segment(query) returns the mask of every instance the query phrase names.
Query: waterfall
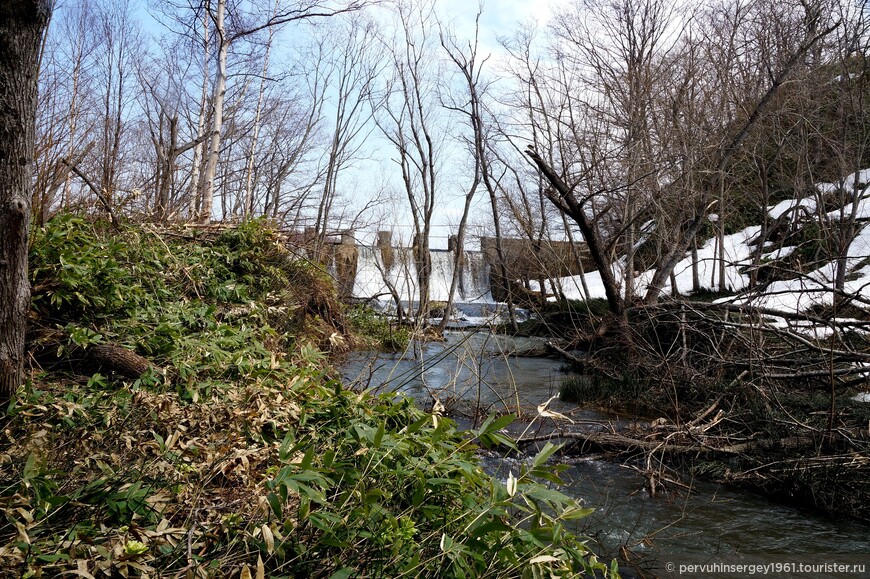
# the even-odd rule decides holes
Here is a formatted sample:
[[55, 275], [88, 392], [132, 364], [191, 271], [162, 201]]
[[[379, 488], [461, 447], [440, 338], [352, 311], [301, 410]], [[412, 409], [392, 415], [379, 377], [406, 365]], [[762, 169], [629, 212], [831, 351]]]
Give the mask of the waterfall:
[[[366, 299], [376, 297], [380, 301], [390, 301], [392, 297], [390, 286], [394, 288], [403, 302], [413, 302], [418, 300], [416, 269], [412, 252], [409, 248], [392, 248], [392, 253], [385, 262], [381, 249], [376, 247], [359, 247], [359, 257], [353, 289], [353, 297]], [[458, 282], [454, 298], [455, 304], [472, 303], [493, 303], [489, 281], [489, 266], [483, 253], [478, 251], [465, 251], [463, 255], [462, 274]], [[454, 270], [454, 253], [447, 251], [433, 249], [430, 253], [432, 262], [432, 274], [430, 280], [430, 300], [447, 302]]]
[[461, 299], [457, 300], [462, 303], [494, 303], [490, 285], [490, 265], [482, 251], [464, 251], [464, 264], [460, 281], [459, 290]]
[[430, 300], [444, 302], [448, 301], [454, 268], [454, 255], [452, 251], [430, 251], [430, 257], [432, 265], [432, 273], [429, 284], [430, 288]]
[[394, 248], [392, 258], [386, 264], [381, 251], [378, 247], [359, 247], [359, 257], [353, 290], [353, 297], [368, 299], [375, 297], [380, 301], [388, 301], [392, 299], [391, 287], [403, 301], [413, 301], [417, 297], [416, 278], [416, 268], [411, 250], [406, 248]]

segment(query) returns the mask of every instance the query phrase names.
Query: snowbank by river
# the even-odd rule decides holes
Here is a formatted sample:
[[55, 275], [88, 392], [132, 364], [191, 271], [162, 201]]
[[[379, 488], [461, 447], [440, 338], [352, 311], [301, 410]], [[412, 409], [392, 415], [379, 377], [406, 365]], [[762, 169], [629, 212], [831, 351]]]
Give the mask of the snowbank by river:
[[[738, 295], [719, 301], [742, 305], [749, 305], [793, 314], [833, 303], [836, 262], [823, 263], [816, 269], [789, 280], [775, 281], [751, 292], [747, 291], [750, 283], [749, 273], [752, 262], [752, 257], [761, 227], [756, 225], [724, 237], [721, 253], [724, 259], [725, 287]], [[857, 205], [851, 202], [824, 215], [832, 222], [855, 217], [858, 231], [848, 248], [846, 259], [847, 276], [843, 292], [870, 301], [870, 228], [863, 222], [870, 219], [870, 190], [860, 187], [870, 179], [870, 168], [849, 177], [839, 184], [821, 184], [818, 188], [819, 195], [800, 199], [786, 199], [768, 208], [769, 217], [776, 220], [787, 214], [807, 220], [816, 212], [819, 196], [838, 189], [856, 191]], [[707, 239], [697, 250], [697, 276], [702, 290], [719, 291], [720, 251], [719, 242], [716, 238]], [[564, 277], [554, 281], [566, 297], [570, 299], [604, 298], [606, 294], [598, 271], [581, 276]], [[682, 294], [690, 294], [693, 290], [693, 260], [690, 253], [675, 266], [674, 274], [677, 290]], [[762, 255], [762, 263], [787, 257], [795, 251], [795, 246], [768, 247], [771, 251]], [[656, 270], [649, 270], [635, 276], [636, 293], [643, 293]], [[613, 265], [614, 275], [620, 280], [623, 275], [623, 261]], [[663, 289], [663, 294], [671, 294], [672, 288], [669, 281]], [[532, 281], [532, 289], [539, 292], [540, 286]]]

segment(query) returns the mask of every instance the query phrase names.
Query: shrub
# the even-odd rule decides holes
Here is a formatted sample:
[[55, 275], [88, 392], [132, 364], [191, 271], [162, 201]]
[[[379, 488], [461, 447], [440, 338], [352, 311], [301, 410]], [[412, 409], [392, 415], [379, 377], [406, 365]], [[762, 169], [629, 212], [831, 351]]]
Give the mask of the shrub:
[[356, 305], [349, 310], [348, 315], [350, 326], [354, 333], [368, 346], [382, 349], [391, 352], [400, 352], [406, 349], [410, 340], [410, 332], [408, 328], [391, 322], [387, 316], [379, 313], [369, 307], [362, 305]]
[[595, 402], [611, 401], [618, 404], [639, 400], [643, 398], [644, 389], [641, 381], [632, 379], [628, 376], [624, 376], [620, 379], [613, 379], [602, 376], [592, 376], [581, 374], [572, 374], [563, 379], [560, 385], [559, 392], [560, 399], [572, 403]]
[[98, 226], [73, 215], [65, 214], [54, 219], [45, 227], [34, 231], [30, 259], [30, 276], [33, 288], [32, 307], [42, 315], [56, 319], [70, 320], [91, 317], [104, 318], [123, 314], [140, 305], [148, 299], [148, 293], [142, 282], [151, 271], [138, 271], [134, 252], [123, 238], [104, 234]]

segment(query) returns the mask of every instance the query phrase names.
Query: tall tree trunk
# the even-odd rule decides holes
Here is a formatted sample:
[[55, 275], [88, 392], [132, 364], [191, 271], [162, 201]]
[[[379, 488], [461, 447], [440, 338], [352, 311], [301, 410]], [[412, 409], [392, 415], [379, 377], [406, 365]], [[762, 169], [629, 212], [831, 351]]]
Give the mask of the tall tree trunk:
[[41, 39], [51, 8], [49, 0], [4, 0], [0, 5], [0, 404], [6, 405], [24, 379], [24, 341], [30, 298], [27, 264], [33, 164], [34, 160], [35, 124], [37, 97], [38, 59]]
[[[571, 248], [571, 252], [574, 260], [574, 264], [578, 271], [581, 284], [581, 289], [583, 293], [583, 300], [588, 302], [590, 293], [587, 281], [585, 275], [585, 267], [583, 263], [583, 258], [580, 253], [572, 231], [565, 214], [561, 213], [563, 224], [567, 238]], [[587, 302], [587, 311], [589, 307]]]
[[178, 153], [178, 119], [177, 115], [169, 118], [168, 137], [168, 143], [157, 143], [157, 156], [158, 160], [157, 175], [157, 192], [155, 202], [155, 216], [158, 222], [166, 222], [170, 213], [170, 196], [174, 175], [174, 166]]
[[205, 128], [208, 115], [207, 107], [208, 99], [209, 61], [210, 57], [208, 33], [209, 29], [209, 17], [207, 13], [203, 17], [203, 76], [197, 130], [197, 138], [198, 142], [194, 150], [190, 183], [190, 202], [189, 215], [190, 219], [195, 221], [200, 214], [203, 194], [203, 184], [201, 180], [201, 170], [205, 147]]
[[[76, 138], [79, 102], [78, 103], [79, 83], [83, 58], [81, 45], [84, 41], [81, 34], [76, 40], [76, 60], [74, 64], [72, 76], [72, 89], [69, 108], [69, 134], [67, 154], [68, 158], [73, 159], [77, 143]], [[63, 197], [62, 205], [64, 209], [69, 209], [70, 203], [72, 172], [68, 171], [64, 180]], [[44, 211], [40, 211], [40, 222], [44, 222]]]
[[759, 173], [760, 199], [759, 204], [762, 209], [762, 220], [761, 229], [758, 236], [758, 244], [752, 258], [749, 281], [749, 289], [754, 290], [758, 283], [758, 275], [763, 252], [763, 248], [769, 233], [769, 223], [770, 217], [767, 208], [769, 204], [769, 196], [768, 165], [762, 161], [758, 161], [757, 165]]
[[[254, 211], [254, 166], [256, 150], [260, 127], [260, 120], [263, 106], [267, 80], [270, 55], [275, 31], [274, 27], [269, 27], [268, 36], [265, 52], [256, 110], [255, 114], [253, 130], [246, 171], [244, 195], [244, 201], [243, 218], [247, 220], [253, 217]], [[279, 6], [278, 0], [276, 0], [273, 12], [273, 19], [277, 13]]]
[[534, 149], [528, 148], [526, 153], [553, 188], [546, 190], [547, 197], [558, 209], [571, 217], [577, 224], [583, 236], [601, 278], [610, 312], [619, 319], [625, 315], [625, 302], [620, 292], [619, 283], [614, 275], [610, 260], [604, 250], [599, 231], [587, 213], [582, 202], [576, 198], [574, 191], [554, 169], [542, 159]]
[[456, 236], [453, 257], [453, 262], [454, 266], [448, 296], [447, 303], [441, 320], [436, 330], [440, 333], [444, 332], [451, 316], [454, 302], [454, 295], [457, 289], [459, 281], [462, 275], [464, 263], [464, 255], [465, 235], [469, 213], [473, 199], [480, 181], [479, 175], [479, 171], [475, 171], [475, 177], [471, 187], [466, 194], [462, 217], [461, 217]]
[[113, 9], [119, 12], [108, 12], [103, 15], [103, 27], [107, 36], [107, 75], [103, 105], [102, 165], [100, 169], [98, 186], [110, 207], [114, 208], [120, 164], [121, 139], [124, 128], [124, 93], [127, 76], [126, 61], [131, 44], [129, 27], [130, 23], [129, 6], [124, 5]]
[[724, 174], [720, 171], [718, 175], [718, 187], [719, 191], [718, 204], [717, 236], [718, 242], [718, 288], [721, 293], [727, 290], [726, 279], [726, 266], [725, 261], [726, 257], [724, 244], [725, 234], [726, 201], [725, 194], [725, 183]]
[[226, 92], [227, 66], [229, 43], [224, 24], [224, 17], [226, 0], [218, 0], [216, 20], [216, 30], [218, 38], [218, 66], [212, 100], [212, 114], [211, 135], [208, 160], [205, 171], [204, 178], [205, 182], [199, 219], [203, 223], [209, 223], [211, 218], [214, 189], [214, 183], [219, 155], [223, 114], [224, 97]]

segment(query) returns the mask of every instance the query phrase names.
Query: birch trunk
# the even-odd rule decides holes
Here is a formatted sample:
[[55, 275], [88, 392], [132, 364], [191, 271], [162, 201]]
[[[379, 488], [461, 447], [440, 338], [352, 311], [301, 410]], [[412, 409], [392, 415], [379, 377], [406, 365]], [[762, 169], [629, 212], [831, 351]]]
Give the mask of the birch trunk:
[[212, 113], [211, 136], [209, 148], [209, 154], [204, 175], [204, 184], [200, 216], [200, 222], [206, 224], [210, 223], [212, 210], [214, 190], [214, 183], [219, 155], [220, 147], [224, 100], [226, 89], [227, 66], [229, 43], [224, 24], [224, 19], [226, 0], [218, 0], [216, 20], [216, 24], [218, 39], [218, 66], [212, 100]]
[[[251, 145], [248, 158], [246, 173], [244, 196], [244, 211], [243, 216], [245, 220], [249, 219], [253, 216], [254, 208], [253, 182], [254, 164], [255, 155], [260, 126], [260, 119], [263, 105], [270, 55], [275, 29], [270, 27], [264, 60], [261, 78], [257, 105], [255, 115]], [[273, 12], [273, 18], [277, 12], [279, 5], [278, 1], [276, 0]]]
[[210, 55], [208, 38], [209, 24], [209, 18], [206, 13], [203, 17], [203, 77], [197, 131], [197, 137], [198, 143], [195, 147], [194, 151], [190, 184], [190, 218], [195, 221], [200, 213], [203, 194], [203, 185], [201, 181], [201, 171], [205, 145], [204, 133], [207, 114], [206, 108], [208, 99], [209, 59]]

